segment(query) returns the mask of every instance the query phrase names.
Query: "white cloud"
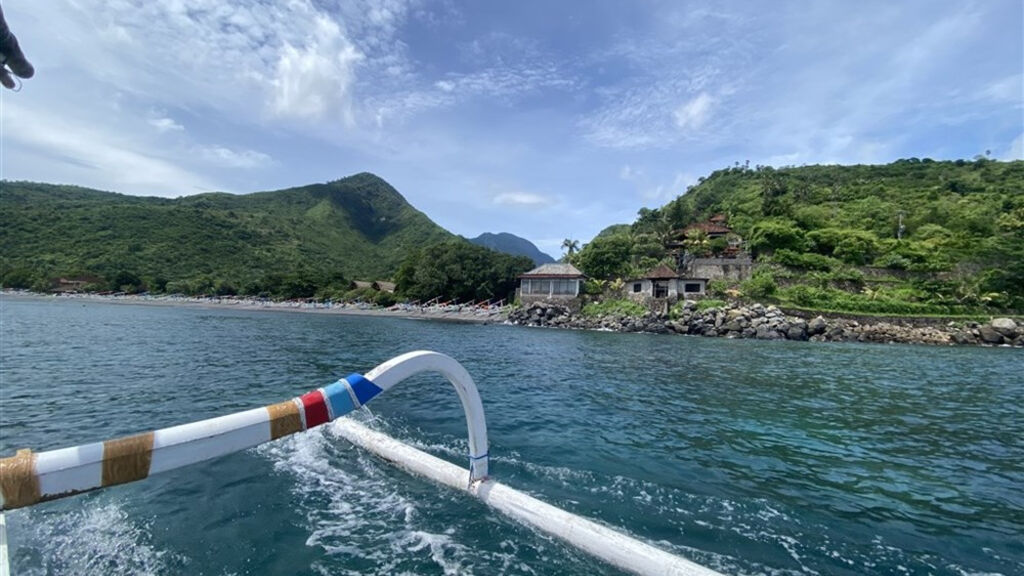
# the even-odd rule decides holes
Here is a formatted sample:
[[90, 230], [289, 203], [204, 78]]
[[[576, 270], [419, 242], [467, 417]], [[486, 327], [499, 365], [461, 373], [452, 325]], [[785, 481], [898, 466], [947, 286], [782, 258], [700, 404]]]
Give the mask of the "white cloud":
[[391, 0], [347, 3], [343, 10], [311, 0], [292, 0], [288, 2], [256, 2], [245, 0], [154, 0], [150, 2], [108, 2], [101, 0], [56, 0], [52, 2], [15, 7], [20, 21], [19, 37], [54, 40], [32, 43], [31, 55], [50, 69], [68, 69], [98, 85], [116, 87], [132, 98], [160, 108], [212, 109], [239, 123], [260, 124], [268, 118], [283, 120], [286, 128], [296, 119], [351, 125], [360, 71], [370, 79], [376, 74], [402, 74], [406, 67], [400, 44], [393, 40], [397, 25], [406, 13], [405, 2]]
[[1006, 102], [1015, 103], [1019, 108], [1024, 102], [1024, 75], [1020, 74], [1016, 74], [1001, 79], [991, 83], [981, 91], [981, 97], [997, 102]]
[[222, 146], [200, 146], [195, 151], [207, 162], [220, 166], [230, 168], [252, 168], [266, 165], [272, 162], [271, 157], [264, 153], [252, 150], [235, 150]]
[[711, 112], [724, 106], [743, 79], [744, 71], [759, 59], [755, 47], [761, 38], [760, 26], [745, 12], [727, 14], [686, 8], [674, 11], [670, 8], [660, 15], [654, 29], [643, 35], [628, 34], [620, 37], [605, 50], [594, 54], [590, 65], [621, 70], [622, 76], [594, 91], [600, 103], [577, 122], [586, 139], [597, 146], [624, 150], [667, 148], [698, 136], [695, 131], [714, 126], [714, 133], [699, 133], [703, 142], [722, 140], [724, 132], [718, 129], [730, 121], [724, 114], [712, 117]]
[[1007, 161], [1024, 160], [1024, 132], [1023, 132], [1015, 138], [1011, 143], [1004, 154], [1002, 155], [1002, 159]]
[[547, 205], [552, 203], [551, 199], [545, 197], [537, 194], [522, 192], [505, 192], [497, 195], [493, 198], [493, 202], [499, 205], [519, 207], [535, 207]]
[[161, 117], [157, 118], [149, 118], [148, 123], [161, 133], [183, 131], [185, 127], [168, 117]]
[[312, 120], [342, 118], [348, 126], [353, 123], [350, 95], [355, 76], [355, 65], [364, 57], [345, 37], [337, 23], [321, 15], [315, 18], [313, 34], [305, 46], [295, 47], [288, 41], [284, 42], [276, 68], [276, 76], [272, 83], [274, 90], [271, 107], [277, 116]]
[[664, 204], [680, 195], [685, 194], [687, 186], [695, 182], [695, 178], [688, 174], [680, 173], [676, 173], [669, 183], [662, 182], [655, 185], [645, 184], [638, 189], [639, 195], [645, 203], [652, 203], [658, 205]]
[[626, 181], [631, 181], [638, 178], [642, 178], [644, 175], [642, 169], [635, 168], [628, 164], [622, 166], [619, 173], [619, 179]]
[[678, 107], [673, 113], [673, 117], [678, 128], [684, 131], [694, 131], [700, 129], [709, 120], [713, 104], [713, 99], [706, 92], [702, 92], [697, 96]]
[[198, 191], [223, 190], [221, 186], [201, 175], [182, 168], [175, 162], [147, 150], [146, 142], [115, 130], [99, 129], [62, 115], [58, 112], [35, 111], [30, 115], [21, 103], [4, 102], [3, 135], [5, 145], [15, 149], [24, 160], [18, 167], [18, 178], [42, 181], [58, 181], [140, 195], [178, 196]]

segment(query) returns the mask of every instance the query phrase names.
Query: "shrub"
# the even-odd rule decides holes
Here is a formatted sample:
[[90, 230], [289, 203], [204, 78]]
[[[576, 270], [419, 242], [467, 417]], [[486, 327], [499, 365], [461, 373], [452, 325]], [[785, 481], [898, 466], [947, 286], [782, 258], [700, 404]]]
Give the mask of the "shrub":
[[392, 306], [398, 302], [398, 299], [394, 293], [381, 290], [374, 295], [374, 302], [377, 306], [386, 307]]
[[721, 300], [715, 299], [703, 299], [697, 301], [696, 305], [696, 309], [700, 311], [707, 310], [713, 308], [724, 308], [727, 304], [726, 302]]
[[846, 262], [853, 264], [864, 264], [873, 260], [879, 248], [879, 240], [874, 233], [862, 230], [833, 228], [826, 228], [807, 233], [807, 239], [812, 242], [816, 251], [821, 254], [834, 256]]
[[589, 278], [583, 282], [583, 294], [598, 295], [602, 295], [608, 283], [606, 280]]
[[775, 292], [777, 287], [774, 277], [768, 270], [758, 270], [751, 279], [741, 283], [741, 289], [744, 294], [752, 298], [764, 298], [772, 296]]
[[801, 253], [786, 249], [780, 249], [773, 254], [772, 261], [776, 263], [806, 270], [829, 271], [841, 263], [835, 259], [824, 255], [813, 253]]
[[912, 265], [912, 261], [908, 258], [900, 254], [890, 253], [877, 258], [873, 264], [876, 267], [894, 269], [907, 270]]
[[801, 252], [805, 245], [804, 232], [790, 222], [782, 220], [765, 220], [753, 226], [748, 245], [750, 249], [756, 253], [769, 252], [776, 250], [787, 249]]
[[730, 287], [729, 281], [722, 279], [717, 279], [709, 282], [707, 286], [707, 292], [711, 295], [720, 298], [725, 297]]
[[780, 298], [784, 301], [790, 302], [802, 307], [811, 307], [830, 308], [832, 303], [830, 291], [826, 288], [819, 288], [807, 285], [797, 285], [782, 289], [779, 293]]

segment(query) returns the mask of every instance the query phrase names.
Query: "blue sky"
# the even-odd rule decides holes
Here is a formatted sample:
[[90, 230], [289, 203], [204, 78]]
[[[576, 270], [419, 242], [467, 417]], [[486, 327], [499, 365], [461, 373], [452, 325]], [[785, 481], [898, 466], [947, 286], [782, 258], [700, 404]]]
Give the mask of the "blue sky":
[[754, 164], [882, 163], [905, 157], [970, 158], [989, 151], [994, 158], [1021, 159], [1024, 145], [1024, 17], [1021, 0], [958, 1], [644, 2], [456, 2], [423, 0], [313, 1], [163, 0], [7, 0], [3, 10], [38, 72], [19, 92], [2, 95], [2, 177], [73, 184], [137, 195], [178, 196], [206, 191], [253, 192], [326, 181], [371, 170], [393, 184], [410, 202], [448, 230], [468, 237], [501, 230], [526, 237], [557, 257], [562, 238], [589, 239], [607, 225], [633, 221], [638, 208], [660, 206], [714, 169], [748, 161]]

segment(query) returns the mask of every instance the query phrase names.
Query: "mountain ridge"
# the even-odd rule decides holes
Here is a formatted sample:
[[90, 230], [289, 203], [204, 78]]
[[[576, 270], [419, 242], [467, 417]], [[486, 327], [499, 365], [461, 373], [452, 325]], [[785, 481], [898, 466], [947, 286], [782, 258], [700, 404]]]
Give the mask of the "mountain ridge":
[[539, 250], [533, 243], [526, 239], [507, 232], [492, 233], [488, 232], [468, 240], [471, 243], [514, 256], [525, 256], [531, 259], [537, 266], [548, 263], [557, 261], [549, 255]]
[[29, 182], [4, 182], [0, 201], [0, 260], [3, 285], [11, 285], [10, 272], [32, 273], [37, 281], [62, 276], [134, 277], [141, 284], [156, 286], [172, 281], [207, 282], [223, 281], [235, 289], [245, 284], [255, 291], [275, 275], [326, 281], [325, 276], [378, 279], [392, 277], [406, 254], [419, 247], [456, 238], [414, 207], [392, 186], [377, 176], [366, 172], [325, 183], [243, 194], [204, 193], [172, 199], [134, 196], [79, 187]]

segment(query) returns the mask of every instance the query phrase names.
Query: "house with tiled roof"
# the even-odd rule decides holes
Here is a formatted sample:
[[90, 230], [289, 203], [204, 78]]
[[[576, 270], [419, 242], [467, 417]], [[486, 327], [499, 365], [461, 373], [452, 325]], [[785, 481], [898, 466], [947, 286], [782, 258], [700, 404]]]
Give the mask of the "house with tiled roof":
[[582, 272], [569, 263], [548, 263], [535, 268], [519, 276], [520, 285], [518, 292], [520, 301], [524, 304], [547, 300], [567, 303], [576, 301], [580, 295], [582, 284], [586, 277]]
[[646, 273], [641, 277], [628, 280], [625, 285], [626, 296], [634, 300], [646, 303], [665, 301], [673, 301], [681, 298], [689, 298], [703, 296], [706, 290], [707, 278], [694, 278], [684, 277], [674, 270], [664, 264], [656, 267]]

